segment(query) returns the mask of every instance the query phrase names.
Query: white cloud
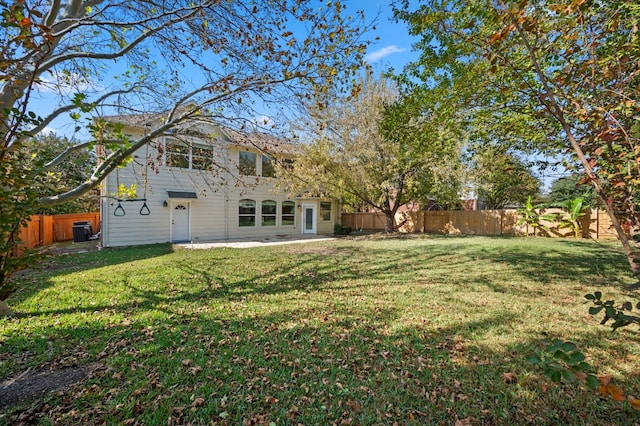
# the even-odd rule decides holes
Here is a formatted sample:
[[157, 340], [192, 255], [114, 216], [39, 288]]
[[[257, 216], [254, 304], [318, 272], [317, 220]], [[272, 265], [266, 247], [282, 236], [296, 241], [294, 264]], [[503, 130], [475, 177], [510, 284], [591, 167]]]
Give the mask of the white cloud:
[[36, 86], [36, 87], [40, 92], [49, 93], [55, 93], [67, 95], [79, 92], [79, 93], [100, 90], [103, 88], [85, 77], [77, 73], [72, 73], [54, 72], [46, 76], [42, 76]]
[[254, 118], [254, 123], [260, 128], [268, 128], [273, 126], [274, 125], [274, 121], [269, 117], [265, 115], [263, 115]]
[[365, 56], [365, 60], [371, 63], [378, 61], [383, 58], [389, 55], [396, 53], [401, 53], [407, 50], [399, 47], [395, 45], [391, 45], [383, 48], [370, 53]]
[[51, 133], [58, 134], [58, 133], [57, 129], [54, 128], [49, 126], [45, 126], [40, 132], [41, 135], [47, 135]]

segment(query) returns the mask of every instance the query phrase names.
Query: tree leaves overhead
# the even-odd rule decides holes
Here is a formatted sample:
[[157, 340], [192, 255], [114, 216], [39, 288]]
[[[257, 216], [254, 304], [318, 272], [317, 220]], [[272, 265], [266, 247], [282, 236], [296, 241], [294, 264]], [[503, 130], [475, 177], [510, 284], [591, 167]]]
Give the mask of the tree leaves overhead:
[[526, 167], [522, 160], [513, 154], [503, 151], [499, 146], [482, 150], [476, 155], [473, 170], [474, 180], [477, 184], [477, 192], [479, 199], [484, 201], [486, 209], [501, 209], [510, 204], [524, 204], [529, 196], [537, 197], [540, 189], [540, 181], [534, 177], [530, 169]]
[[[6, 257], [24, 220], [37, 209], [75, 199], [98, 187], [105, 177], [142, 147], [190, 120], [224, 121], [229, 127], [242, 128], [272, 105], [278, 106], [275, 114], [299, 100], [350, 80], [359, 68], [367, 43], [362, 36], [370, 27], [360, 11], [348, 9], [342, 1], [320, 2], [305, 0], [221, 0], [113, 1], [70, 0], [49, 2], [0, 1], [0, 188], [5, 196], [0, 197], [0, 293], [5, 300], [4, 280], [10, 273]], [[43, 131], [58, 118], [66, 118], [83, 140], [54, 154], [49, 162], [37, 161], [41, 166], [22, 173], [20, 167], [24, 163], [23, 142]], [[104, 147], [98, 162], [75, 187], [53, 186], [47, 194], [34, 182], [46, 182], [48, 173], [68, 160], [93, 150], [98, 145]], [[135, 115], [142, 122], [161, 122], [140, 138], [125, 133], [123, 127], [103, 118], [109, 115]]]
[[[190, 105], [188, 117], [204, 109], [214, 110], [219, 119], [252, 119], [251, 102], [261, 97], [264, 102], [295, 98], [347, 78], [359, 66], [366, 43], [360, 37], [368, 28], [357, 10], [348, 15], [342, 2], [331, 2], [318, 8], [310, 2], [290, 1], [239, 2], [235, 1], [163, 2], [161, 6], [154, 2], [85, 2], [76, 0], [68, 3], [19, 3], [3, 6], [3, 25], [0, 31], [6, 41], [0, 57], [0, 77], [4, 82], [0, 95], [2, 132], [5, 148], [24, 132], [37, 133], [57, 117], [67, 115], [76, 121], [78, 131], [102, 113], [113, 114], [113, 107], [120, 115], [172, 111], [177, 106]], [[32, 95], [35, 91], [53, 93], [58, 96], [59, 104], [36, 121], [27, 121]], [[22, 21], [29, 17], [29, 25]]]
[[[637, 254], [631, 246], [618, 217], [631, 224], [636, 233], [640, 228], [637, 212], [637, 184], [640, 180], [639, 117], [640, 59], [640, 9], [634, 0], [619, 0], [600, 2], [577, 0], [570, 2], [527, 0], [521, 2], [451, 1], [424, 1], [416, 10], [408, 0], [396, 1], [396, 18], [408, 22], [411, 33], [422, 36], [417, 46], [422, 54], [421, 58], [407, 69], [408, 78], [418, 79], [428, 86], [451, 88], [447, 95], [461, 99], [460, 107], [470, 109], [475, 113], [470, 115], [474, 129], [480, 129], [482, 138], [502, 140], [512, 148], [526, 147], [533, 152], [556, 154], [563, 151], [570, 157], [568, 162], [587, 178], [583, 182], [592, 184], [608, 213], [627, 254], [633, 272], [640, 275], [640, 266], [635, 261]], [[483, 122], [479, 117], [492, 118]]]

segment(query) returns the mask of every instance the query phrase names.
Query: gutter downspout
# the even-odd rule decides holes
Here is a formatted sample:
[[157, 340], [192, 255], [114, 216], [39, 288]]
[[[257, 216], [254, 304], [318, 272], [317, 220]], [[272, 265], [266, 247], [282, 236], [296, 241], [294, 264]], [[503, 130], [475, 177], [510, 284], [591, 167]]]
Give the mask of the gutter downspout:
[[229, 171], [228, 167], [229, 147], [227, 142], [225, 142], [223, 147], [224, 151], [224, 180], [223, 184], [224, 192], [224, 236], [225, 240], [229, 239], [229, 190], [228, 192], [229, 184]]

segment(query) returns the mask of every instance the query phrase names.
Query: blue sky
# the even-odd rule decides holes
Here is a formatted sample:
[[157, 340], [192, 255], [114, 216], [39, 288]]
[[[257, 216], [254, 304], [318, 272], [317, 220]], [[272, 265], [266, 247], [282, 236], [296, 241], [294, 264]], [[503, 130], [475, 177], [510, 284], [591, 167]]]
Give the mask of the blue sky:
[[385, 69], [392, 67], [397, 71], [401, 70], [403, 66], [417, 58], [417, 53], [412, 50], [412, 44], [416, 39], [408, 35], [408, 31], [406, 26], [403, 22], [397, 23], [392, 19], [392, 10], [390, 4], [390, 0], [356, 0], [348, 3], [348, 7], [356, 9], [362, 9], [365, 13], [365, 18], [368, 20], [373, 18], [379, 13], [376, 30], [372, 32], [372, 38], [379, 37], [380, 39], [369, 46], [367, 53], [367, 61], [376, 69]]
[[[386, 70], [392, 66], [398, 72], [405, 65], [418, 56], [412, 49], [411, 45], [414, 40], [408, 34], [405, 23], [395, 23], [392, 18], [391, 0], [345, 0], [347, 13], [353, 13], [357, 10], [363, 10], [368, 23], [377, 17], [376, 28], [370, 33], [368, 39], [373, 40], [379, 36], [379, 40], [373, 41], [367, 51], [366, 60], [375, 70], [380, 71]], [[34, 109], [36, 113], [45, 115], [55, 101], [50, 91], [43, 86], [41, 90], [35, 93], [32, 100], [35, 101]], [[67, 115], [54, 121], [44, 132], [52, 131], [60, 135], [66, 135], [74, 138], [73, 130], [74, 126]], [[83, 138], [84, 132], [75, 134], [75, 138]], [[79, 82], [80, 87], [84, 84]]]

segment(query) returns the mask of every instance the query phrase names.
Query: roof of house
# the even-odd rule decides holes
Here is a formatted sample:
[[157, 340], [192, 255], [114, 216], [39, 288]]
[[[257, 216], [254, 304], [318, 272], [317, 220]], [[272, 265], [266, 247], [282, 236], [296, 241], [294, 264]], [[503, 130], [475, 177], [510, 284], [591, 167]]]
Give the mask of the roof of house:
[[[224, 138], [229, 142], [240, 147], [256, 149], [266, 153], [275, 153], [295, 155], [299, 149], [288, 140], [263, 132], [254, 131], [242, 132], [221, 124], [212, 120], [202, 120], [202, 123], [206, 122], [211, 125], [219, 129]], [[140, 128], [149, 127], [163, 118], [166, 114], [158, 113], [149, 113], [145, 114], [104, 116], [103, 119], [110, 122], [123, 124], [128, 126]], [[198, 137], [202, 139], [212, 136], [202, 132], [194, 131], [193, 126], [186, 126], [190, 123], [188, 121], [179, 124], [166, 134], [179, 135], [181, 134]]]
[[297, 147], [290, 142], [286, 140], [266, 133], [253, 131], [248, 133], [243, 133], [236, 130], [221, 126], [221, 129], [233, 144], [241, 147], [250, 148], [255, 148], [263, 152], [268, 153], [295, 154], [297, 151]]

